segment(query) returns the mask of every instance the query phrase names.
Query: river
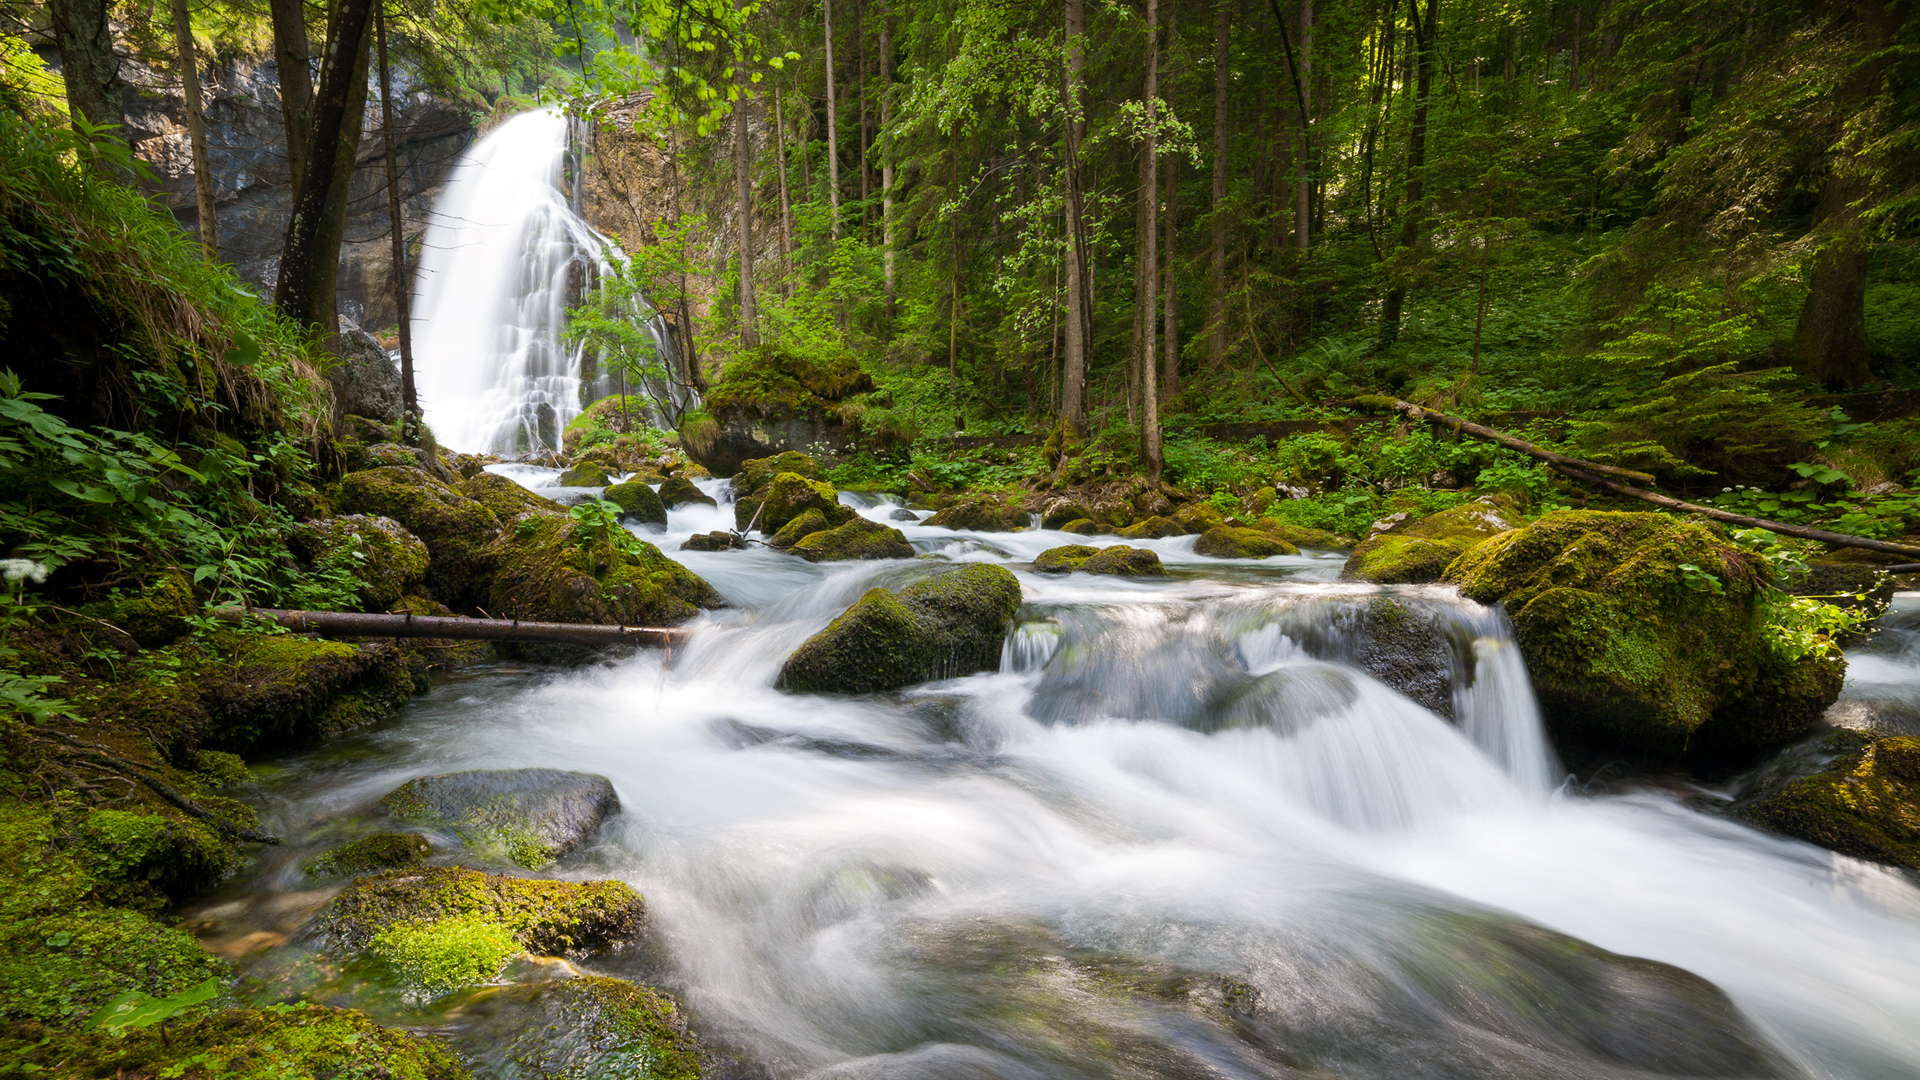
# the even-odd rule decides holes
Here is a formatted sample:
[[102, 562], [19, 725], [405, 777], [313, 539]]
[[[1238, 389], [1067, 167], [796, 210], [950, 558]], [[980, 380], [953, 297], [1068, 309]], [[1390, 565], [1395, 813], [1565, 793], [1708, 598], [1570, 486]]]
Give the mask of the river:
[[[1547, 999], [1539, 978], [1515, 982], [1514, 928], [1544, 927], [1612, 952], [1677, 965], [1722, 987], [1782, 1057], [1775, 1074], [1868, 1078], [1920, 1076], [1920, 890], [1902, 874], [1750, 829], [1710, 810], [1722, 794], [1696, 785], [1653, 782], [1582, 791], [1555, 764], [1503, 617], [1438, 587], [1382, 589], [1337, 583], [1338, 554], [1217, 561], [1192, 554], [1193, 537], [1152, 541], [1170, 575], [1150, 580], [1034, 575], [1026, 564], [1042, 549], [1085, 539], [1043, 530], [973, 535], [888, 519], [898, 507], [846, 496], [868, 516], [899, 526], [922, 553], [1008, 565], [1025, 599], [999, 671], [863, 698], [791, 695], [771, 689], [783, 657], [868, 588], [930, 572], [931, 560], [814, 565], [774, 551], [677, 552], [687, 534], [732, 526], [731, 506], [674, 510], [665, 534], [641, 532], [713, 584], [734, 606], [699, 619], [686, 646], [571, 670], [502, 663], [456, 674], [383, 726], [272, 763], [247, 797], [287, 843], [187, 917], [209, 943], [242, 961], [260, 1000], [302, 992], [460, 1039], [459, 1007], [416, 1008], [314, 961], [296, 927], [329, 896], [302, 883], [299, 862], [351, 832], [380, 796], [411, 776], [465, 769], [545, 766], [607, 775], [624, 806], [592, 847], [562, 862], [559, 877], [620, 877], [647, 897], [649, 942], [582, 965], [663, 985], [681, 999], [702, 1037], [740, 1060], [740, 1076], [927, 1077], [1125, 1076], [1624, 1077], [1698, 1072], [1625, 1063], [1586, 1035], [1579, 995]], [[1341, 620], [1383, 590], [1447, 623], [1460, 646], [1449, 722], [1340, 659]], [[1920, 699], [1920, 648], [1901, 630], [1876, 645], [1851, 693]], [[551, 470], [495, 467], [550, 495]], [[1920, 623], [1911, 595], [1898, 618]]]

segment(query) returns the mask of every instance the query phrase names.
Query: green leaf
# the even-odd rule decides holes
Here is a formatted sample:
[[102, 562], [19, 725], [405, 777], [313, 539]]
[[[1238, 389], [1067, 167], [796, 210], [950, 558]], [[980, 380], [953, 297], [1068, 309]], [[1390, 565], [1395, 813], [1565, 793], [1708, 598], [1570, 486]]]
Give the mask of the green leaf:
[[83, 1030], [118, 1034], [128, 1029], [145, 1028], [172, 1018], [215, 997], [220, 991], [221, 979], [215, 977], [165, 998], [155, 998], [138, 991], [130, 991], [111, 1000], [88, 1021]]

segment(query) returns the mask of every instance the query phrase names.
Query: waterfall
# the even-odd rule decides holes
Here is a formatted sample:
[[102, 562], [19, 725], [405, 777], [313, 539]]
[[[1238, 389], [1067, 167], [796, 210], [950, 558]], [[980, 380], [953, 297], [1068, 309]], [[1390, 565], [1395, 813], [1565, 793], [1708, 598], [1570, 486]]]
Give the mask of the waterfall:
[[419, 394], [425, 416], [441, 444], [460, 451], [514, 454], [559, 448], [562, 430], [603, 387], [583, 385], [591, 376], [581, 347], [566, 342], [565, 327], [569, 303], [610, 267], [605, 253], [614, 242], [588, 225], [574, 210], [569, 192], [563, 189], [562, 164], [568, 148], [568, 121], [559, 109], [525, 112], [506, 121], [470, 147], [452, 172], [427, 229], [418, 267], [414, 321]]

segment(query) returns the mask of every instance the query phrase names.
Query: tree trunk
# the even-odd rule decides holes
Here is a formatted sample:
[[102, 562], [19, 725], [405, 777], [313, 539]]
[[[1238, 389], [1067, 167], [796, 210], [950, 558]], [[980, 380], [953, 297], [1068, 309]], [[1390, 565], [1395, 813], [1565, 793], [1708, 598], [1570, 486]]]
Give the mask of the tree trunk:
[[1815, 228], [1828, 236], [1814, 256], [1809, 288], [1794, 335], [1786, 347], [1794, 368], [1809, 379], [1829, 388], [1851, 388], [1872, 380], [1864, 321], [1864, 301], [1869, 241], [1859, 202], [1869, 194], [1867, 181], [1850, 161], [1835, 160], [1815, 214]]
[[861, 194], [861, 237], [863, 241], [870, 239], [868, 204], [871, 195], [868, 156], [868, 120], [866, 91], [867, 69], [867, 57], [865, 52], [864, 7], [862, 0], [855, 0], [855, 41], [857, 88], [857, 129], [858, 165]]
[[183, 104], [187, 119], [196, 190], [199, 231], [204, 257], [209, 264], [216, 263], [219, 255], [213, 182], [197, 66], [196, 50], [186, 0], [173, 0], [172, 12], [183, 94]]
[[1413, 20], [1416, 75], [1415, 96], [1409, 134], [1408, 170], [1405, 191], [1406, 200], [1396, 255], [1401, 264], [1395, 268], [1395, 283], [1388, 293], [1383, 308], [1380, 340], [1389, 346], [1397, 340], [1407, 292], [1406, 280], [1418, 245], [1424, 207], [1424, 172], [1429, 102], [1434, 72], [1438, 22], [1439, 0], [1427, 0], [1425, 17], [1421, 17], [1414, 0], [1409, 0], [1409, 13]]
[[1162, 366], [1162, 393], [1167, 400], [1179, 394], [1178, 348], [1175, 267], [1175, 256], [1177, 236], [1177, 192], [1176, 181], [1179, 158], [1170, 158], [1166, 171], [1166, 184], [1162, 284], [1162, 313], [1164, 344]]
[[[893, 188], [895, 176], [891, 148], [882, 154], [881, 171], [883, 268], [884, 272], [884, 311], [889, 331], [896, 312], [897, 283], [894, 222], [893, 217]], [[892, 43], [890, 27], [890, 12], [882, 2], [880, 10], [880, 24], [878, 33], [880, 92], [880, 132], [886, 134], [892, 122]]]
[[743, 54], [736, 59], [735, 84], [738, 94], [734, 109], [734, 137], [733, 144], [737, 249], [739, 324], [743, 344], [751, 348], [758, 344], [753, 272], [754, 256], [752, 232], [751, 167], [749, 120], [750, 85], [746, 71], [746, 59]]
[[1061, 418], [1077, 432], [1085, 433], [1087, 364], [1091, 333], [1091, 287], [1080, 155], [1085, 136], [1084, 82], [1085, 54], [1082, 44], [1085, 34], [1085, 0], [1066, 0], [1064, 21], [1067, 40], [1064, 137], [1065, 141], [1065, 316]]
[[838, 151], [837, 126], [838, 99], [836, 85], [832, 10], [833, 0], [823, 0], [824, 22], [827, 137], [826, 151], [828, 170], [831, 238], [837, 243], [840, 235], [840, 175]]
[[306, 24], [303, 0], [268, 0], [273, 29], [274, 50], [286, 136], [292, 191], [296, 200], [304, 176], [306, 156], [311, 137], [313, 91], [309, 64], [311, 50]]
[[1224, 367], [1227, 347], [1225, 277], [1227, 231], [1225, 217], [1228, 165], [1228, 110], [1230, 83], [1230, 50], [1231, 0], [1217, 0], [1214, 85], [1214, 117], [1209, 269], [1209, 364], [1215, 371]]
[[125, 141], [124, 96], [106, 0], [48, 0], [48, 10], [62, 58], [61, 72], [71, 115], [96, 127], [115, 127], [114, 137]]
[[350, 182], [364, 119], [373, 0], [343, 0], [331, 25], [323, 61], [320, 91], [316, 100], [304, 181], [290, 216], [276, 288], [276, 303], [282, 313], [310, 330], [332, 333], [336, 325], [335, 284]]
[[408, 445], [419, 445], [421, 412], [419, 408], [410, 329], [410, 276], [407, 271], [406, 248], [399, 181], [399, 169], [394, 138], [395, 115], [392, 103], [392, 89], [387, 48], [387, 28], [384, 14], [385, 0], [377, 0], [374, 31], [382, 114], [382, 136], [390, 226], [391, 250], [391, 282], [396, 308], [401, 364], [403, 408], [403, 437]]
[[1146, 296], [1140, 363], [1142, 451], [1150, 478], [1157, 480], [1162, 472], [1161, 432], [1159, 428], [1154, 325], [1154, 293], [1158, 280], [1157, 204], [1158, 200], [1157, 140], [1154, 128], [1157, 118], [1156, 100], [1159, 88], [1159, 21], [1158, 0], [1146, 0], [1146, 25], [1147, 29], [1145, 107], [1147, 130], [1143, 149], [1141, 195], [1144, 203], [1145, 263], [1142, 275]]
[[1299, 14], [1301, 35], [1297, 74], [1302, 114], [1299, 136], [1298, 165], [1294, 197], [1294, 239], [1296, 249], [1304, 255], [1309, 249], [1311, 230], [1312, 158], [1309, 123], [1312, 91], [1311, 70], [1313, 16], [1312, 0], [1299, 0]]
[[779, 87], [776, 81], [773, 92], [778, 156], [781, 205], [781, 217], [780, 228], [783, 285], [781, 294], [789, 298], [792, 294], [792, 258], [791, 209], [786, 142], [784, 132], [784, 109]]

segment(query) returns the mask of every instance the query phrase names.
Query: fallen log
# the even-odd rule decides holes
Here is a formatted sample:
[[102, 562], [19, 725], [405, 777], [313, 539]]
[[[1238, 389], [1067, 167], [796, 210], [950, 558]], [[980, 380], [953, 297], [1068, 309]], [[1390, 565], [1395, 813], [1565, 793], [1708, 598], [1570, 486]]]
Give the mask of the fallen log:
[[355, 637], [420, 638], [561, 643], [587, 645], [641, 645], [670, 647], [690, 634], [688, 630], [593, 624], [576, 624], [497, 619], [480, 619], [402, 614], [323, 612], [298, 610], [226, 607], [213, 610], [215, 617], [235, 621], [258, 617], [296, 631]]
[[1601, 473], [1649, 482], [1653, 479], [1642, 473], [1570, 458], [1471, 422], [1401, 400], [1371, 394], [1353, 400], [1364, 407], [1396, 411], [1413, 418], [1438, 423], [1525, 453], [1568, 477], [1623, 495], [1684, 513], [1696, 514], [1745, 528], [1753, 528], [1837, 546], [1852, 547], [1897, 555], [1920, 556], [1920, 547], [1916, 547], [1740, 515], [1708, 506], [1691, 503], [1616, 481]]

